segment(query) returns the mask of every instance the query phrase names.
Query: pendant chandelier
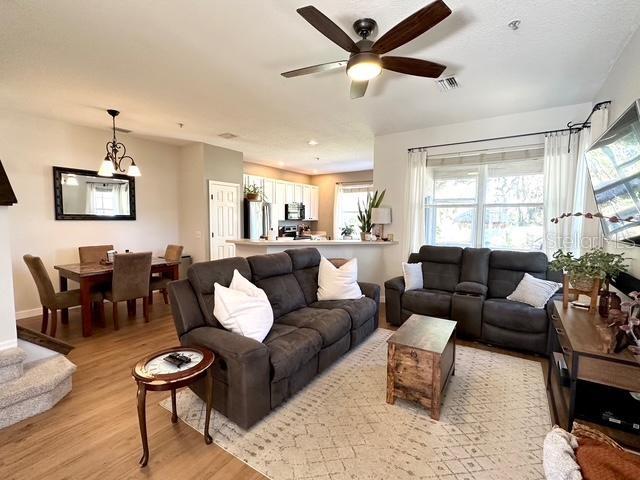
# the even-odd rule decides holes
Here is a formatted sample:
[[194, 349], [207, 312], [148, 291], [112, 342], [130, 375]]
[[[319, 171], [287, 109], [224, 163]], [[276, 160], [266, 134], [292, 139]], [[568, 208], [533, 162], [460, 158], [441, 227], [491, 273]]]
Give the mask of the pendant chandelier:
[[[132, 157], [126, 154], [126, 148], [124, 144], [116, 140], [116, 133], [115, 118], [120, 112], [116, 110], [110, 109], [106, 111], [112, 118], [113, 138], [106, 143], [106, 156], [102, 162], [97, 176], [107, 177], [111, 177], [115, 174], [125, 174], [131, 177], [140, 177], [141, 173], [139, 168]], [[130, 165], [125, 170], [125, 160], [130, 161]]]

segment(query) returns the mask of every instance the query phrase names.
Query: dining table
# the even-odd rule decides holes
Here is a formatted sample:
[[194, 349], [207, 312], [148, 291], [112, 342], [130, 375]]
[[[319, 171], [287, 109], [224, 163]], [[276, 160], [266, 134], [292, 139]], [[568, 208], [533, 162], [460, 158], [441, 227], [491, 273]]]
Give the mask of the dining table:
[[[54, 265], [54, 269], [58, 270], [60, 291], [68, 291], [68, 280], [78, 282], [80, 286], [82, 322], [82, 333], [84, 337], [92, 336], [93, 326], [93, 318], [91, 292], [98, 285], [108, 285], [112, 282], [113, 270], [113, 263], [74, 263], [74, 264]], [[160, 257], [153, 257], [151, 268], [151, 274], [162, 274], [173, 280], [179, 280], [179, 261], [170, 261]], [[63, 323], [68, 323], [68, 310], [62, 310], [61, 319]]]

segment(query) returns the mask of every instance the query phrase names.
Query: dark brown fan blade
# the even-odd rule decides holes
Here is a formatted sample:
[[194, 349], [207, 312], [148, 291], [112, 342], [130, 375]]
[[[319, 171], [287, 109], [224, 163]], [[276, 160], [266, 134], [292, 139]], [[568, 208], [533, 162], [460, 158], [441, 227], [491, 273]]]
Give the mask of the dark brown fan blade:
[[368, 81], [351, 81], [350, 92], [351, 99], [359, 98], [364, 96], [368, 85]]
[[333, 42], [345, 50], [352, 53], [358, 53], [359, 49], [353, 40], [344, 31], [321, 12], [313, 6], [308, 6], [297, 9], [298, 13], [321, 33]]
[[383, 68], [389, 70], [401, 73], [406, 74], [424, 77], [435, 78], [439, 77], [445, 70], [446, 66], [436, 63], [424, 60], [410, 58], [404, 57], [386, 56], [381, 58], [381, 63]]
[[294, 77], [327, 71], [335, 69], [346, 66], [348, 62], [347, 60], [341, 60], [343, 61], [338, 61], [321, 64], [316, 65], [298, 69], [285, 72], [280, 74], [284, 77], [289, 78]]
[[407, 43], [436, 25], [447, 17], [452, 13], [449, 7], [441, 0], [437, 0], [411, 15], [394, 27], [375, 42], [372, 48], [372, 52], [379, 54], [384, 54]]

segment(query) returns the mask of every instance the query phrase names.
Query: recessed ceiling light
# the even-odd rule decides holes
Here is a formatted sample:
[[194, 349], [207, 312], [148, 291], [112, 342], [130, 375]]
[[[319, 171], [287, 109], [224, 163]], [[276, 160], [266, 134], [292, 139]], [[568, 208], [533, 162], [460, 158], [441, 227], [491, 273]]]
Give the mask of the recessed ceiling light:
[[278, 164], [281, 168], [283, 166], [286, 164], [282, 161], [279, 161]]
[[314, 175], [317, 174], [318, 174], [318, 170], [317, 169], [313, 169], [312, 172]]
[[515, 19], [508, 23], [508, 27], [512, 30], [514, 31], [519, 29], [521, 22], [521, 20], [517, 19]]
[[229, 132], [225, 132], [218, 135], [220, 137], [226, 139], [230, 139], [237, 138], [237, 135]]
[[319, 142], [313, 139], [311, 139], [308, 141], [308, 145], [313, 146], [315, 146], [319, 144]]

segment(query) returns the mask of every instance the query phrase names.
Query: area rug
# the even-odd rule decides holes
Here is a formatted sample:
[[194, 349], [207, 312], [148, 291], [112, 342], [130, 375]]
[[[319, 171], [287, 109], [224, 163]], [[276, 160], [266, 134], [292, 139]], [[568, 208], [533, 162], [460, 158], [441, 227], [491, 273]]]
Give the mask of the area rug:
[[[550, 428], [549, 412], [542, 369], [538, 362], [463, 346], [456, 347], [456, 370], [445, 392], [440, 421], [431, 420], [427, 411], [399, 399], [394, 406], [386, 403], [386, 377], [387, 339], [393, 332], [379, 328], [369, 339], [316, 379], [306, 388], [248, 431], [243, 430], [216, 412], [210, 432], [216, 444], [272, 480], [309, 479], [325, 480], [368, 479], [533, 480], [544, 479], [541, 459], [543, 438]], [[205, 412], [204, 403], [187, 388], [177, 393], [178, 416], [196, 430], [203, 432]], [[160, 404], [170, 411], [170, 398]]]

